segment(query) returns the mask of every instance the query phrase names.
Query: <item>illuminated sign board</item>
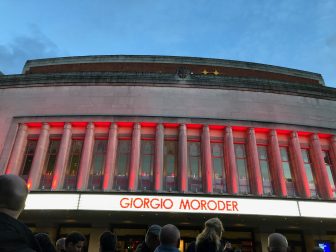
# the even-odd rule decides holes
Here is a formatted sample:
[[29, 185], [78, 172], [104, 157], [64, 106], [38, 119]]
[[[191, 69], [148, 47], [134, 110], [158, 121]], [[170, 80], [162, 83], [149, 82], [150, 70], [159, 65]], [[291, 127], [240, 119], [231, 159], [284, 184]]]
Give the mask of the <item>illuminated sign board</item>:
[[217, 198], [195, 197], [165, 196], [150, 196], [128, 195], [87, 195], [81, 195], [81, 200], [79, 205], [79, 209], [86, 210], [100, 210], [123, 211], [166, 212], [185, 213], [205, 213], [228, 214], [270, 215], [299, 216], [299, 212], [295, 201], [277, 200], [250, 199], [232, 198]]
[[322, 202], [299, 201], [299, 206], [301, 214], [301, 216], [308, 217], [317, 217], [332, 218], [336, 218], [336, 203]]
[[172, 196], [165, 196], [118, 194], [113, 195], [109, 194], [71, 194], [49, 193], [28, 194], [25, 210], [82, 210], [105, 211], [129, 211], [152, 212], [196, 213], [230, 214], [251, 215], [280, 216], [332, 218], [336, 218], [336, 203], [301, 201], [291, 200], [235, 198], [227, 197], [206, 197]]
[[28, 196], [26, 202], [25, 209], [30, 210], [76, 210], [78, 205], [79, 199], [80, 194], [65, 194], [49, 193], [47, 194], [28, 194]]

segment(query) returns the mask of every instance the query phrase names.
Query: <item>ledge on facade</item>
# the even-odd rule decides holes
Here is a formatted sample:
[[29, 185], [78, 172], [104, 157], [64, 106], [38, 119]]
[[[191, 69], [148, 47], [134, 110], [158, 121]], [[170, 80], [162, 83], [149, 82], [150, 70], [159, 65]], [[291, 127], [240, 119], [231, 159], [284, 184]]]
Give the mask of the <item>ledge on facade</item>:
[[[107, 71], [116, 72], [121, 65], [126, 66], [122, 69], [128, 70], [128, 72], [134, 72], [131, 66], [136, 65], [135, 69], [141, 69], [145, 72], [163, 72], [169, 68], [173, 67], [175, 69], [180, 67], [193, 69], [193, 68], [201, 66], [205, 68], [209, 67], [212, 68], [221, 68], [241, 70], [247, 72], [261, 73], [262, 75], [273, 74], [287, 76], [293, 79], [306, 79], [307, 82], [312, 81], [316, 84], [324, 85], [323, 77], [319, 74], [306, 71], [271, 65], [257, 63], [218, 59], [194, 57], [190, 57], [143, 55], [103, 55], [99, 56], [89, 56], [67, 57], [28, 60], [25, 65], [22, 73], [25, 74], [39, 73], [74, 72], [90, 71], [89, 69], [97, 69], [97, 71], [105, 72]], [[87, 65], [88, 69], [84, 69]]]
[[261, 92], [285, 94], [331, 100], [336, 100], [336, 89], [331, 87], [319, 86], [312, 84], [301, 84], [270, 80], [245, 78], [237, 77], [219, 76], [191, 75], [184, 79], [181, 79], [174, 74], [132, 73], [111, 73], [89, 72], [83, 73], [42, 74], [18, 75], [6, 75], [0, 76], [0, 89], [12, 88], [23, 87], [21, 88], [48, 86], [138, 86], [155, 86], [160, 87], [165, 86], [187, 88], [202, 88], [238, 90], [247, 91]]

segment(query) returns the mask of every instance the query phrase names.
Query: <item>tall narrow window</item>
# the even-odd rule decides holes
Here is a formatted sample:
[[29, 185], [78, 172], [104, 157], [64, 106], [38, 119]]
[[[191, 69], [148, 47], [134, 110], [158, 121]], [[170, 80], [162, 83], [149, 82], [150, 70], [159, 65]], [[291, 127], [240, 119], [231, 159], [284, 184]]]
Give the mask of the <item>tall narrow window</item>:
[[201, 159], [200, 142], [188, 142], [188, 163], [189, 167], [188, 172], [188, 190], [191, 192], [202, 192], [202, 178], [201, 163]]
[[336, 198], [335, 181], [336, 176], [333, 173], [334, 168], [332, 163], [330, 157], [329, 151], [325, 150], [322, 151], [322, 152], [324, 159], [325, 165], [327, 170], [328, 176], [329, 181], [332, 189], [334, 199], [335, 198]]
[[258, 145], [257, 147], [259, 160], [261, 173], [262, 178], [263, 190], [263, 194], [268, 194], [272, 195], [273, 193], [272, 182], [271, 175], [269, 169], [269, 165], [267, 152], [267, 148], [266, 146]]
[[247, 168], [246, 160], [246, 156], [245, 145], [243, 144], [234, 144], [235, 149], [236, 161], [237, 168], [238, 172], [239, 192], [240, 193], [247, 194], [245, 193], [250, 193], [249, 178]]
[[178, 191], [177, 178], [177, 141], [170, 141], [166, 140], [164, 143], [164, 163], [163, 172], [164, 176], [163, 189], [166, 191]]
[[142, 140], [141, 143], [141, 160], [139, 172], [138, 183], [138, 189], [141, 190], [150, 190], [152, 189], [153, 181], [153, 169], [154, 149], [154, 141], [150, 140]]
[[102, 188], [102, 184], [104, 171], [105, 160], [106, 156], [107, 144], [107, 140], [103, 140], [97, 139], [95, 141], [93, 153], [92, 163], [90, 173], [88, 188], [94, 190], [99, 190]]
[[119, 140], [118, 143], [117, 157], [117, 161], [114, 179], [115, 179], [114, 188], [117, 190], [127, 190], [128, 188], [128, 180], [129, 164], [130, 160], [131, 142], [130, 140]]
[[42, 173], [40, 184], [40, 189], [49, 189], [51, 188], [55, 165], [57, 156], [59, 149], [60, 144], [60, 140], [56, 140], [52, 139], [49, 143], [49, 146], [46, 158], [44, 167]]
[[28, 178], [32, 163], [36, 148], [37, 144], [37, 140], [33, 139], [35, 140], [28, 140], [24, 156], [22, 168], [21, 169], [20, 175], [26, 182], [28, 179]]
[[64, 189], [69, 190], [74, 190], [76, 189], [77, 179], [81, 156], [83, 144], [83, 140], [72, 140], [71, 148], [70, 152], [68, 165], [66, 170], [64, 184]]
[[312, 169], [312, 163], [309, 154], [309, 150], [307, 149], [301, 149], [303, 159], [306, 173], [307, 175], [311, 196], [314, 197], [318, 196], [318, 194], [316, 188], [315, 178]]
[[213, 192], [222, 193], [227, 191], [226, 188], [226, 181], [224, 165], [224, 159], [223, 144], [221, 143], [213, 143], [212, 141], [211, 146], [212, 159], [213, 175]]
[[293, 174], [293, 170], [291, 166], [289, 155], [289, 152], [287, 147], [280, 147], [280, 149], [282, 164], [284, 177], [286, 181], [287, 196], [292, 196], [292, 197], [297, 195], [296, 193], [295, 182]]

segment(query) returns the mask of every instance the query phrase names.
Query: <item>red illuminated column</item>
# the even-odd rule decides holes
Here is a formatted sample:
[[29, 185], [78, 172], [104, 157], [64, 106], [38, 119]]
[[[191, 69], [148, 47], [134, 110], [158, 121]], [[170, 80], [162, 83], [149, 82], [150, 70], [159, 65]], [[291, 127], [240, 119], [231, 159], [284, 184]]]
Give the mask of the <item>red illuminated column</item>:
[[209, 128], [208, 124], [203, 126], [202, 139], [202, 152], [203, 162], [201, 162], [205, 165], [203, 167], [203, 171], [204, 179], [203, 177], [204, 191], [206, 193], [211, 193], [213, 188], [212, 179], [212, 162], [211, 153], [210, 134]]
[[63, 187], [64, 179], [68, 160], [71, 146], [72, 128], [71, 123], [65, 123], [62, 137], [58, 154], [55, 166], [55, 170], [53, 178], [52, 186], [52, 190], [61, 190]]
[[232, 128], [228, 126], [228, 127], [225, 128], [224, 151], [224, 155], [226, 174], [227, 185], [227, 189], [228, 193], [233, 194], [237, 194], [238, 192], [238, 183], [237, 168], [236, 164], [234, 146]]
[[23, 159], [26, 146], [27, 142], [27, 131], [28, 127], [24, 124], [20, 124], [14, 144], [10, 159], [7, 166], [6, 173], [7, 174], [12, 174], [19, 175], [22, 164]]
[[112, 188], [113, 184], [113, 180], [115, 172], [116, 157], [117, 153], [118, 137], [118, 127], [116, 123], [112, 123], [109, 130], [109, 136], [107, 150], [104, 172], [103, 190], [106, 191], [110, 191]]
[[140, 149], [141, 131], [141, 127], [139, 123], [136, 123], [134, 126], [132, 138], [132, 142], [131, 157], [130, 161], [129, 178], [129, 190], [131, 191], [135, 191], [137, 187], [138, 174], [138, 170], [140, 165]]
[[44, 165], [49, 143], [49, 131], [50, 125], [49, 127], [48, 123], [43, 123], [40, 134], [37, 144], [34, 156], [32, 163], [27, 184], [29, 189], [32, 190], [38, 189]]
[[164, 127], [162, 124], [158, 124], [156, 128], [155, 152], [154, 167], [154, 190], [158, 192], [162, 190], [163, 167], [164, 144]]
[[286, 196], [287, 194], [287, 188], [282, 166], [282, 162], [279, 144], [276, 129], [275, 131], [274, 129], [270, 131], [269, 138], [269, 153], [270, 153], [269, 157], [270, 163], [271, 173], [274, 183], [275, 188], [274, 188], [277, 195], [282, 196]]
[[187, 141], [187, 129], [185, 124], [181, 124], [179, 128], [179, 148], [178, 155], [179, 183], [179, 191], [182, 192], [186, 192], [187, 190], [187, 179], [188, 181], [187, 172], [187, 160], [188, 156]]
[[289, 148], [290, 152], [290, 157], [293, 165], [295, 177], [295, 181], [297, 184], [297, 188], [299, 193], [301, 197], [307, 197], [309, 198], [311, 196], [307, 177], [306, 173], [302, 156], [300, 144], [297, 132], [292, 132], [290, 136]]
[[80, 163], [79, 172], [77, 180], [77, 190], [82, 191], [87, 189], [89, 177], [93, 153], [94, 144], [95, 128], [94, 123], [90, 122], [87, 126], [85, 135], [84, 144], [81, 157]]
[[312, 158], [314, 173], [316, 177], [318, 190], [321, 194], [321, 196], [325, 199], [332, 199], [333, 195], [330, 183], [328, 177], [328, 175], [323, 156], [322, 154], [322, 150], [319, 138], [317, 134], [313, 134], [310, 138], [310, 142], [312, 154]]
[[330, 140], [330, 156], [332, 165], [331, 169], [332, 169], [333, 174], [336, 174], [336, 136], [332, 136]]
[[262, 195], [263, 193], [263, 188], [262, 179], [259, 160], [255, 134], [254, 128], [249, 128], [248, 130], [247, 143], [247, 155], [248, 165], [250, 177], [252, 193], [256, 195]]

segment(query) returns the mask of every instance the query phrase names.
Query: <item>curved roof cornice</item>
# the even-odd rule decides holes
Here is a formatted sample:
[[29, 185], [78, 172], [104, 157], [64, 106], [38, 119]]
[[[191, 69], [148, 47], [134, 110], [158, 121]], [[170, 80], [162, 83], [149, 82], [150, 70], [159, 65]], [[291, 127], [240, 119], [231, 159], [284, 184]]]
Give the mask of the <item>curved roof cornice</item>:
[[23, 69], [23, 74], [29, 73], [31, 68], [38, 67], [58, 65], [77, 64], [102, 63], [153, 63], [173, 64], [180, 65], [200, 65], [224, 67], [263, 71], [311, 79], [317, 80], [319, 84], [324, 85], [324, 80], [320, 74], [311, 72], [294, 69], [289, 68], [257, 63], [239, 61], [209, 58], [191, 57], [167, 56], [133, 55], [103, 55], [99, 56], [87, 56], [65, 57], [30, 60], [28, 60]]

